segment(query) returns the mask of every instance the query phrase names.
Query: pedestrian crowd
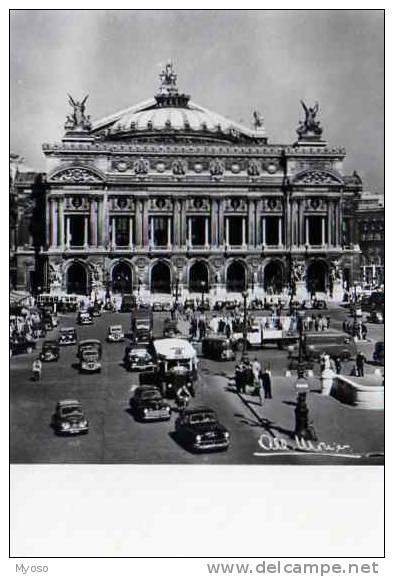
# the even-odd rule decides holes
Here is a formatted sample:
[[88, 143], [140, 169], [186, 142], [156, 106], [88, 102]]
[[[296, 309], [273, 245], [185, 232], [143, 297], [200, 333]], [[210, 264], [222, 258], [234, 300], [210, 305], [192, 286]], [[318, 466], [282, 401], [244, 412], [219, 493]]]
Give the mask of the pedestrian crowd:
[[368, 331], [365, 323], [361, 321], [356, 321], [344, 320], [342, 325], [343, 331], [351, 335], [356, 340], [366, 340]]

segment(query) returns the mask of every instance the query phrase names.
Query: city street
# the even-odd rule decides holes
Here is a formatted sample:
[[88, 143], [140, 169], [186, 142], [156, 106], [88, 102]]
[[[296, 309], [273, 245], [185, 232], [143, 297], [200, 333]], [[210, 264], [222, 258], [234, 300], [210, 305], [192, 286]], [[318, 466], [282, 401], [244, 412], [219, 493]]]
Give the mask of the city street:
[[[95, 318], [93, 326], [77, 327], [78, 339], [99, 338], [103, 344], [102, 371], [97, 374], [80, 374], [77, 367], [76, 346], [62, 347], [59, 362], [43, 364], [41, 382], [31, 381], [31, 367], [34, 355], [22, 355], [11, 358], [10, 364], [11, 374], [11, 463], [94, 463], [211, 464], [382, 464], [384, 447], [383, 411], [364, 410], [342, 404], [334, 398], [320, 396], [318, 378], [313, 379], [309, 400], [310, 416], [322, 447], [307, 451], [297, 445], [292, 437], [296, 396], [295, 385], [296, 377], [285, 377], [287, 362], [287, 352], [272, 348], [250, 352], [250, 358], [257, 357], [263, 366], [270, 366], [273, 377], [273, 398], [260, 406], [258, 397], [239, 395], [233, 386], [234, 362], [218, 362], [205, 359], [199, 359], [199, 378], [196, 398], [192, 400], [191, 406], [206, 405], [216, 410], [220, 420], [230, 432], [230, 449], [221, 453], [193, 454], [178, 444], [174, 435], [175, 408], [170, 421], [145, 423], [136, 422], [128, 410], [131, 391], [138, 382], [138, 373], [128, 373], [121, 363], [126, 342], [114, 344], [105, 342], [108, 325], [121, 323], [126, 333], [130, 326], [130, 315], [125, 313], [103, 313], [100, 318]], [[81, 402], [90, 423], [89, 434], [78, 437], [60, 437], [55, 435], [49, 423], [57, 401], [73, 397]], [[375, 341], [383, 339], [384, 326], [368, 324], [368, 342], [359, 345], [370, 361]], [[331, 306], [328, 312], [332, 328], [341, 330], [342, 322], [348, 313], [346, 309]], [[154, 336], [161, 336], [165, 313], [154, 313]], [[59, 327], [75, 326], [75, 314], [59, 315]], [[349, 373], [352, 365], [347, 362], [342, 371]], [[57, 337], [57, 328], [46, 337], [52, 339]], [[375, 366], [367, 365], [367, 372], [373, 372]], [[275, 439], [282, 439], [279, 451]], [[334, 450], [336, 444], [342, 445], [342, 449]], [[263, 447], [259, 442], [263, 434]]]

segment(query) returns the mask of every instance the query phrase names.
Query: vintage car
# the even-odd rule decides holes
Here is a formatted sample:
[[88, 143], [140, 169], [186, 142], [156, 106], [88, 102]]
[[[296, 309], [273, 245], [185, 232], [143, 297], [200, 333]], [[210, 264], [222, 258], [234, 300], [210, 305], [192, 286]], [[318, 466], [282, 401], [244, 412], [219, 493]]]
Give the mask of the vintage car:
[[134, 295], [130, 294], [124, 294], [122, 297], [120, 312], [131, 312], [136, 306], [136, 298]]
[[134, 392], [133, 396], [130, 399], [130, 408], [135, 418], [142, 421], [169, 420], [171, 416], [171, 408], [163, 399], [161, 392], [158, 388], [150, 386], [139, 386]]
[[367, 319], [367, 321], [372, 323], [379, 324], [383, 324], [384, 322], [384, 318], [382, 312], [377, 311], [375, 310], [370, 313]]
[[173, 397], [181, 386], [186, 385], [190, 391], [191, 395], [195, 396], [195, 389], [194, 385], [197, 380], [197, 355], [195, 349], [186, 339], [176, 338], [166, 338], [153, 341], [152, 348], [153, 358], [157, 365], [157, 373], [158, 385], [164, 397]]
[[46, 362], [54, 362], [59, 360], [60, 355], [60, 351], [58, 341], [52, 340], [48, 340], [43, 342], [41, 351], [39, 357], [41, 361]]
[[132, 340], [134, 344], [140, 343], [149, 344], [152, 338], [153, 332], [153, 317], [151, 309], [136, 309], [132, 311], [131, 318], [131, 328]]
[[224, 303], [224, 308], [226, 308], [226, 310], [232, 310], [236, 309], [239, 305], [238, 301], [234, 300], [226, 300]]
[[229, 433], [223, 425], [219, 422], [215, 411], [207, 407], [197, 407], [199, 408], [188, 409], [184, 410], [175, 421], [175, 433], [179, 442], [189, 450], [198, 452], [214, 450], [227, 450], [230, 444]]
[[201, 312], [208, 311], [212, 310], [211, 309], [211, 306], [210, 301], [208, 298], [204, 298], [204, 299], [199, 301], [197, 305], [197, 310]]
[[384, 353], [384, 342], [382, 341], [378, 341], [375, 345], [374, 351], [373, 354], [373, 361], [381, 365], [384, 365], [385, 356]]
[[31, 354], [36, 348], [36, 341], [29, 340], [23, 337], [20, 337], [16, 339], [11, 339], [10, 344], [10, 356], [21, 354], [26, 354], [24, 353]]
[[306, 310], [311, 310], [314, 308], [314, 304], [313, 301], [309, 300], [304, 300], [301, 305], [301, 309]]
[[89, 308], [89, 312], [92, 317], [100, 317], [101, 315], [101, 304], [97, 302], [96, 302]]
[[184, 302], [184, 310], [185, 310], [189, 309], [194, 311], [196, 306], [195, 303], [194, 299], [186, 299]]
[[263, 301], [260, 299], [255, 298], [250, 301], [248, 306], [248, 310], [262, 310], [263, 308]]
[[163, 309], [163, 303], [159, 301], [154, 301], [152, 304], [152, 311], [155, 312], [161, 312]]
[[203, 357], [215, 360], [222, 361], [235, 360], [235, 353], [232, 344], [231, 340], [226, 337], [222, 335], [211, 335], [202, 339], [202, 346], [201, 353]]
[[65, 295], [60, 297], [57, 307], [57, 311], [65, 313], [70, 312], [75, 312], [77, 311], [78, 303], [78, 298], [77, 296], [69, 295]]
[[58, 339], [58, 344], [61, 346], [69, 345], [73, 345], [77, 343], [77, 336], [75, 328], [71, 327], [65, 327], [60, 329]]
[[93, 324], [93, 318], [90, 312], [86, 311], [80, 311], [77, 316], [77, 323], [80, 325], [89, 325]]
[[[354, 341], [345, 333], [331, 333], [324, 332], [306, 335], [303, 341], [303, 357], [310, 365], [314, 362], [318, 362], [322, 353], [326, 353], [332, 358], [339, 358], [343, 361], [347, 361], [355, 359], [357, 351]], [[298, 351], [299, 345], [289, 347], [289, 356], [291, 359], [289, 367], [292, 370], [297, 368]], [[308, 368], [313, 368], [313, 366], [308, 366]]]
[[162, 310], [165, 312], [169, 312], [171, 311], [173, 306], [171, 302], [170, 301], [166, 301], [162, 303]]
[[77, 356], [79, 360], [79, 368], [80, 372], [101, 372], [101, 361], [102, 349], [101, 342], [96, 339], [86, 339], [79, 342]]
[[59, 402], [56, 405], [55, 412], [52, 417], [52, 426], [55, 432], [59, 435], [64, 435], [87, 434], [89, 429], [89, 424], [79, 401], [74, 399], [67, 399]]
[[213, 306], [213, 310], [216, 311], [220, 311], [224, 308], [225, 304], [224, 301], [220, 300], [216, 300]]
[[168, 338], [172, 338], [178, 336], [180, 333], [178, 326], [176, 321], [168, 318], [167, 317], [164, 321], [163, 330], [163, 337]]
[[125, 336], [124, 333], [122, 325], [110, 325], [108, 329], [107, 337], [107, 341], [111, 343], [124, 341]]
[[323, 310], [323, 309], [327, 309], [327, 304], [325, 300], [321, 299], [314, 299], [312, 304], [314, 309]]
[[151, 370], [155, 368], [155, 364], [150, 354], [145, 347], [137, 347], [127, 346], [124, 353], [123, 362], [125, 367], [127, 371], [147, 371]]

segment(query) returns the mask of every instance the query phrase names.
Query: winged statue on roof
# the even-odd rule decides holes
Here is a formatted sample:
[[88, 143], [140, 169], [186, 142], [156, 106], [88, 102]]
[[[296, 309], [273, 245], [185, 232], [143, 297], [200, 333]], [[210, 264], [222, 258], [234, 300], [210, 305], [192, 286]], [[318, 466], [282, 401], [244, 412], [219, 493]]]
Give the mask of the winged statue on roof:
[[67, 116], [67, 119], [65, 125], [65, 130], [74, 130], [81, 131], [90, 130], [91, 126], [90, 117], [85, 114], [86, 102], [89, 95], [85, 96], [82, 101], [74, 100], [72, 96], [68, 93], [68, 102], [73, 110], [72, 114]]

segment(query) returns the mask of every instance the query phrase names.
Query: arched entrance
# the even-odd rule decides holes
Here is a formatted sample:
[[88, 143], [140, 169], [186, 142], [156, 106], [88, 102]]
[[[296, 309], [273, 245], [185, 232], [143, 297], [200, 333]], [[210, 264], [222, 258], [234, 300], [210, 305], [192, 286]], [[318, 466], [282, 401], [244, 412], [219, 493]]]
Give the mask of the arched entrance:
[[322, 260], [315, 260], [310, 263], [307, 270], [307, 288], [309, 292], [313, 295], [317, 292], [326, 292], [327, 286], [327, 277], [328, 269], [326, 263]]
[[228, 292], [241, 292], [245, 290], [246, 286], [246, 271], [245, 267], [243, 263], [239, 261], [234, 261], [229, 265], [227, 269], [226, 282], [226, 288]]
[[132, 272], [131, 268], [129, 264], [125, 262], [119, 262], [113, 267], [112, 272], [112, 289], [114, 293], [128, 294], [132, 294]]
[[87, 295], [87, 275], [86, 270], [82, 264], [76, 262], [71, 264], [67, 271], [67, 294], [74, 294]]
[[278, 294], [282, 292], [283, 288], [283, 269], [282, 264], [278, 261], [273, 260], [266, 265], [264, 269], [264, 290], [269, 294]]
[[155, 264], [154, 264], [151, 270], [151, 278], [150, 287], [151, 293], [171, 293], [171, 274], [170, 269], [168, 264], [162, 261], [159, 261]]
[[191, 267], [189, 273], [189, 292], [206, 292], [209, 288], [209, 281], [208, 268], [205, 262], [201, 261], [196, 261]]

